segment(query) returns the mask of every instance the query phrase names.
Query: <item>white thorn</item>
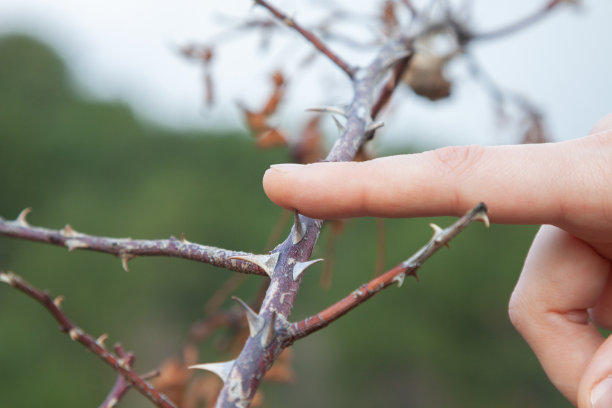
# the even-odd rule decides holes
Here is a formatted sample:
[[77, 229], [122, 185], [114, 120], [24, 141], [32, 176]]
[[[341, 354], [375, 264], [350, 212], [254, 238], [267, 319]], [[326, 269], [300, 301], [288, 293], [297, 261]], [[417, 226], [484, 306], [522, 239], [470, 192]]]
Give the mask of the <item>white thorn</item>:
[[185, 234], [183, 233], [181, 233], [181, 242], [186, 244], [190, 244], [193, 243], [189, 241], [185, 238]]
[[21, 211], [17, 218], [17, 222], [21, 225], [25, 227], [31, 226], [30, 225], [26, 219], [27, 216], [32, 210], [29, 206]]
[[53, 301], [54, 304], [58, 309], [61, 308], [61, 305], [65, 298], [61, 295], [58, 295]]
[[113, 397], [107, 404], [104, 408], [113, 408], [117, 406], [118, 401], [116, 397]]
[[129, 272], [128, 263], [128, 261], [134, 257], [135, 256], [124, 253], [121, 253], [120, 256], [121, 262], [123, 269], [127, 272]]
[[71, 224], [66, 224], [64, 228], [61, 231], [62, 235], [70, 237], [73, 237], [77, 235], [79, 233], [73, 229], [70, 225]]
[[14, 276], [13, 274], [9, 272], [10, 273], [0, 273], [0, 282], [3, 282], [9, 285], [13, 286], [14, 282]]
[[332, 119], [333, 119], [335, 123], [339, 133], [342, 134], [344, 132], [345, 128], [339, 121], [336, 117], [332, 115]]
[[265, 348], [269, 346], [272, 342], [274, 338], [275, 334], [275, 329], [276, 313], [272, 312], [270, 319], [267, 323], [267, 325], [264, 330], [264, 332], [261, 337], [261, 344], [263, 348]]
[[432, 238], [432, 240], [437, 241], [440, 234], [444, 231], [441, 227], [434, 223], [429, 223], [430, 227], [434, 230], [434, 234]]
[[293, 270], [293, 280], [296, 281], [299, 277], [307, 268], [316, 263], [323, 261], [324, 259], [320, 258], [322, 259], [318, 259], [302, 262], [298, 262], [294, 265]]
[[397, 285], [399, 289], [403, 284], [405, 277], [406, 274], [405, 273], [401, 273], [393, 278], [392, 281], [393, 282], [397, 282]]
[[97, 341], [95, 341], [97, 345], [103, 348], [105, 347], [105, 342], [108, 338], [108, 334], [104, 333], [95, 340]]
[[385, 70], [390, 68], [395, 64], [401, 60], [409, 56], [414, 52], [410, 49], [406, 49], [399, 52], [393, 55], [392, 58], [385, 62], [381, 71], [385, 71]]
[[86, 243], [78, 239], [67, 239], [64, 244], [70, 252], [76, 249], [83, 248], [87, 248], [88, 246]]
[[315, 107], [307, 109], [305, 110], [307, 111], [325, 113], [334, 113], [346, 117], [347, 115], [346, 109], [344, 107], [330, 106], [328, 107]]
[[74, 341], [77, 341], [79, 337], [83, 334], [81, 330], [80, 329], [75, 327], [75, 328], [70, 329], [68, 333], [70, 338]]
[[374, 131], [379, 128], [383, 126], [384, 126], [384, 122], [380, 121], [378, 122], [374, 122], [369, 124], [366, 128], [366, 132], [369, 132]]
[[118, 365], [122, 368], [127, 371], [131, 371], [131, 367], [129, 363], [129, 357], [124, 357], [117, 360]]
[[259, 316], [241, 299], [235, 296], [231, 297], [242, 306], [245, 311], [245, 313], [249, 327], [250, 337], [254, 337], [263, 329], [265, 322], [263, 318]]
[[294, 227], [292, 241], [294, 245], [300, 242], [303, 238], [305, 234], [304, 225], [301, 221], [297, 210], [295, 210], [294, 213]]
[[279, 251], [275, 253], [270, 255], [254, 255], [256, 254], [246, 255], [234, 256], [227, 259], [236, 259], [246, 261], [254, 264], [260, 267], [267, 275], [271, 277], [273, 273], [280, 255]]
[[231, 361], [211, 363], [192, 365], [187, 368], [192, 369], [200, 369], [209, 371], [219, 376], [224, 383], [227, 381], [230, 372], [235, 363], [235, 360], [229, 360]]
[[488, 229], [490, 226], [490, 222], [488, 216], [485, 212], [484, 212], [477, 214], [474, 218], [474, 220], [481, 221], [482, 221]]

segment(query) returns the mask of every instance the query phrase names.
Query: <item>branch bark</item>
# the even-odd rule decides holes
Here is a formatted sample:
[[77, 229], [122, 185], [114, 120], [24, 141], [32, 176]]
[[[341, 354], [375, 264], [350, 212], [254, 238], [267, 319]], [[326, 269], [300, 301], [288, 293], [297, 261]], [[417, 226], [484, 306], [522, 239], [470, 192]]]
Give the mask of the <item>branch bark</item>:
[[56, 245], [66, 247], [70, 251], [78, 249], [89, 250], [111, 254], [120, 258], [123, 268], [127, 271], [127, 262], [135, 257], [144, 256], [165, 256], [193, 260], [241, 273], [267, 276], [263, 269], [256, 264], [235, 257], [247, 257], [253, 254], [237, 251], [232, 251], [211, 246], [206, 246], [189, 242], [183, 236], [180, 240], [172, 236], [168, 239], [154, 240], [134, 240], [130, 238], [115, 238], [94, 236], [78, 232], [68, 225], [60, 230], [56, 230], [32, 226], [26, 221], [26, 215], [31, 211], [27, 207], [14, 221], [9, 221], [0, 217], [0, 235]]

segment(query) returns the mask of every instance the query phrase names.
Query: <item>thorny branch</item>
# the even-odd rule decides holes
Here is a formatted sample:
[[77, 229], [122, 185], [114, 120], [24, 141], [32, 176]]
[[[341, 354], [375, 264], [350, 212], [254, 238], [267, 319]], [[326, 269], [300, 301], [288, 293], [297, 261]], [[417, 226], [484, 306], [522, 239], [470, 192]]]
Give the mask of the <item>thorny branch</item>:
[[183, 238], [179, 239], [174, 237], [158, 240], [134, 240], [130, 238], [115, 238], [94, 236], [78, 232], [69, 225], [60, 230], [56, 230], [32, 226], [27, 222], [26, 217], [31, 210], [27, 207], [15, 220], [11, 221], [0, 218], [0, 235], [63, 246], [69, 250], [82, 249], [112, 254], [120, 258], [123, 268], [127, 271], [127, 262], [135, 257], [144, 256], [166, 256], [194, 260], [242, 273], [266, 276], [263, 270], [258, 265], [235, 258], [251, 255], [245, 252], [231, 251], [219, 248], [192, 243]]
[[406, 275], [417, 276], [417, 272], [424, 262], [442, 247], [447, 246], [450, 241], [471, 223], [478, 220], [483, 221], [488, 227], [489, 223], [485, 203], [480, 203], [448, 228], [442, 229], [435, 224], [431, 224], [434, 234], [429, 242], [410, 258], [381, 275], [361, 286], [343, 299], [320, 312], [299, 322], [292, 323], [288, 330], [287, 342], [291, 343], [310, 334], [326, 326], [358, 306], [384, 289], [395, 283], [401, 286]]
[[34, 287], [28, 283], [19, 276], [10, 272], [0, 272], [0, 282], [7, 284], [31, 297], [37, 301], [48, 310], [60, 326], [60, 330], [68, 335], [72, 340], [80, 343], [109, 365], [116, 371], [129, 383], [153, 403], [160, 408], [177, 408], [165, 395], [161, 393], [145, 380], [132, 370], [132, 358], [129, 353], [121, 357], [114, 354], [105, 348], [104, 343], [106, 334], [97, 339], [94, 338], [72, 323], [60, 308], [62, 297], [52, 299], [49, 294]]
[[293, 19], [280, 11], [265, 0], [255, 0], [255, 4], [259, 5], [267, 9], [276, 17], [287, 25], [295, 30], [323, 54], [329, 58], [334, 63], [350, 77], [352, 79], [356, 69], [350, 66], [346, 62], [333, 52], [319, 39], [311, 32], [307, 30], [300, 25]]
[[[305, 269], [319, 260], [309, 260], [324, 222], [295, 214], [294, 224], [288, 237], [269, 254], [256, 255], [193, 244], [184, 239], [152, 240], [138, 240], [97, 237], [77, 232], [67, 225], [62, 231], [30, 226], [26, 221], [27, 209], [14, 221], [0, 220], [0, 235], [49, 243], [73, 249], [86, 249], [118, 255], [126, 269], [128, 260], [134, 257], [160, 255], [196, 260], [239, 272], [270, 276], [270, 283], [258, 314], [244, 302], [237, 299], [247, 318], [250, 334], [240, 354], [235, 360], [219, 363], [199, 364], [193, 367], [210, 370], [222, 378], [224, 385], [217, 400], [216, 407], [247, 407], [251, 402], [263, 377], [283, 350], [295, 341], [319, 330], [392, 284], [401, 284], [406, 275], [414, 275], [422, 263], [474, 220], [488, 221], [484, 204], [480, 204], [446, 230], [433, 225], [435, 233], [431, 241], [412, 257], [362, 286], [340, 301], [315, 315], [296, 323], [290, 323], [289, 319]], [[332, 52], [320, 39], [264, 0], [253, 0], [287, 25], [297, 31], [318, 50], [338, 66], [352, 80], [353, 98], [347, 106], [318, 109], [323, 112], [339, 114], [347, 120], [339, 126], [341, 133], [325, 160], [330, 161], [347, 161], [352, 159], [362, 146], [383, 123], [373, 121], [390, 99], [400, 79], [411, 66], [415, 43], [441, 32], [449, 32], [457, 38], [458, 53], [471, 40], [496, 38], [530, 25], [558, 5], [571, 0], [549, 0], [543, 9], [519, 22], [489, 33], [475, 34], [449, 16], [441, 21], [426, 21], [410, 1], [402, 0], [414, 19], [418, 19], [422, 26], [416, 34], [404, 36], [396, 34], [387, 40], [371, 63], [361, 68], [353, 67]], [[117, 370], [121, 376], [160, 407], [175, 406], [130, 369], [127, 357], [117, 357], [106, 350], [101, 342], [84, 333], [70, 322], [48, 295], [30, 286], [14, 274], [0, 272], [0, 280], [13, 286], [41, 302], [53, 315], [60, 324], [62, 330], [94, 352]], [[192, 340], [203, 336], [217, 325], [235, 321], [237, 313], [220, 314], [220, 321], [205, 327], [194, 326]], [[111, 393], [125, 390], [125, 384], [120, 383]], [[393, 70], [385, 85], [380, 84]]]

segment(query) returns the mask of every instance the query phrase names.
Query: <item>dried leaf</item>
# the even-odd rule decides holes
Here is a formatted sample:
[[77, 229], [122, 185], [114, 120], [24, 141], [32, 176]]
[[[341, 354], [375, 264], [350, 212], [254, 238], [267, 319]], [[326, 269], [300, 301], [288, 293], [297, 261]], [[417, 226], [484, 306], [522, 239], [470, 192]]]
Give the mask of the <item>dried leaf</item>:
[[159, 390], [165, 394], [179, 406], [183, 406], [183, 399], [188, 379], [191, 373], [190, 372], [185, 365], [175, 358], [170, 358], [164, 362], [160, 368], [160, 375], [156, 378], [152, 380], [153, 385]]

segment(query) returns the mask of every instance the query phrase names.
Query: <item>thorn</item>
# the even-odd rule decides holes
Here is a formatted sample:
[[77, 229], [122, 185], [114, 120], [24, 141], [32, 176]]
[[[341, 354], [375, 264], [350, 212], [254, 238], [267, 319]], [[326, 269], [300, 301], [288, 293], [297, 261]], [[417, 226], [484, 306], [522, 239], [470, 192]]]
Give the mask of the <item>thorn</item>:
[[125, 370], [129, 371], [130, 370], [132, 369], [130, 362], [130, 357], [128, 356], [124, 357], [123, 357], [117, 360], [118, 365]]
[[227, 381], [230, 372], [235, 363], [235, 360], [229, 360], [231, 361], [211, 363], [192, 365], [187, 368], [192, 369], [201, 369], [209, 371], [219, 376], [224, 383]]
[[69, 252], [74, 251], [72, 250], [83, 248], [87, 248], [88, 244], [84, 242], [79, 239], [70, 239], [66, 240], [64, 245], [67, 247]]
[[105, 348], [105, 342], [108, 338], [109, 337], [108, 334], [104, 333], [95, 340], [97, 341], [95, 341], [97, 345], [103, 348]]
[[482, 221], [488, 229], [490, 227], [490, 223], [486, 210], [476, 214], [473, 219], [477, 221]]
[[71, 227], [70, 224], [66, 224], [64, 228], [61, 230], [61, 234], [65, 236], [72, 237], [76, 236], [79, 233]]
[[134, 256], [123, 252], [123, 253], [120, 254], [121, 263], [123, 268], [126, 272], [129, 272], [128, 263], [128, 261], [135, 257]]
[[401, 60], [411, 55], [414, 52], [410, 49], [406, 49], [399, 52], [393, 55], [388, 61], [383, 64], [383, 69], [382, 67], [381, 71], [385, 71]]
[[315, 107], [306, 109], [306, 111], [315, 112], [325, 113], [338, 114], [342, 116], [347, 117], [347, 112], [345, 107], [337, 106], [331, 106], [327, 107]]
[[403, 273], [400, 274], [395, 276], [392, 280], [392, 282], [397, 282], [397, 287], [399, 288], [402, 286], [406, 275], [404, 271]]
[[332, 115], [332, 119], [333, 119], [335, 123], [339, 133], [341, 134], [343, 133], [345, 129], [344, 125], [342, 125], [336, 117]]
[[118, 401], [116, 397], [113, 397], [107, 404], [104, 408], [113, 408], [117, 406]]
[[444, 231], [441, 227], [434, 223], [430, 223], [429, 226], [434, 230], [434, 234], [432, 238], [434, 240], [436, 240], [439, 235]]
[[280, 252], [275, 253], [270, 255], [260, 255], [252, 254], [248, 255], [234, 256], [227, 259], [235, 259], [241, 260], [252, 263], [260, 267], [267, 275], [271, 277], [279, 258]]
[[70, 338], [74, 341], [77, 341], [79, 337], [83, 334], [81, 330], [79, 328], [73, 327], [74, 328], [70, 329], [68, 333]]
[[294, 227], [292, 241], [294, 245], [300, 242], [303, 238], [305, 234], [304, 227], [304, 226], [300, 219], [299, 214], [297, 210], [295, 210], [294, 213]]
[[54, 304], [58, 309], [61, 308], [61, 305], [65, 298], [61, 295], [58, 295], [53, 301]]
[[186, 244], [190, 244], [192, 243], [185, 238], [185, 234], [183, 233], [181, 233], [181, 242]]
[[245, 314], [248, 322], [249, 327], [250, 337], [254, 337], [263, 329], [265, 322], [263, 318], [258, 315], [241, 299], [235, 296], [232, 296], [232, 300], [233, 298], [245, 310]]
[[15, 282], [15, 276], [13, 273], [9, 272], [7, 273], [0, 273], [0, 282], [3, 282], [11, 286], [14, 286]]
[[321, 259], [317, 259], [303, 262], [298, 262], [294, 265], [293, 270], [293, 280], [296, 281], [299, 277], [307, 268], [316, 263], [323, 261], [325, 259], [319, 258]]
[[33, 210], [29, 207], [27, 207], [21, 211], [17, 218], [17, 222], [21, 225], [25, 227], [31, 226], [30, 225], [26, 219], [27, 215]]
[[271, 344], [274, 339], [275, 335], [275, 330], [276, 312], [272, 312], [270, 319], [267, 323], [261, 338], [261, 344], [263, 348], [267, 347]]
[[378, 122], [374, 122], [369, 124], [366, 128], [366, 132], [372, 132], [381, 127], [384, 126], [384, 122], [380, 121]]

